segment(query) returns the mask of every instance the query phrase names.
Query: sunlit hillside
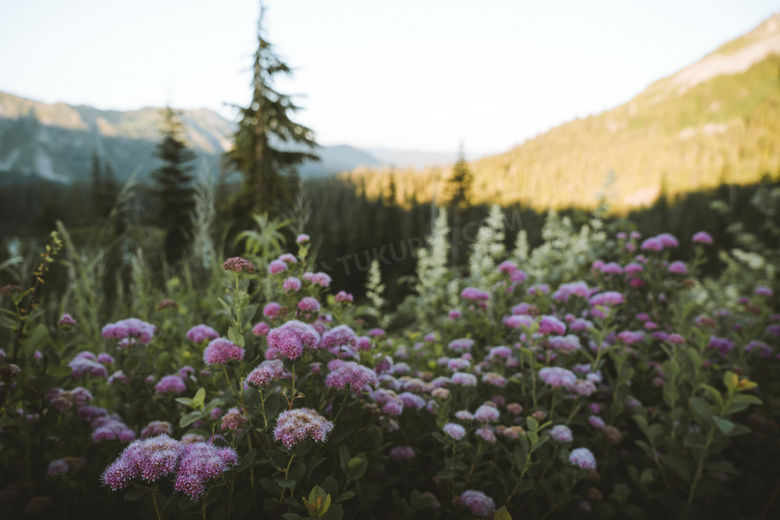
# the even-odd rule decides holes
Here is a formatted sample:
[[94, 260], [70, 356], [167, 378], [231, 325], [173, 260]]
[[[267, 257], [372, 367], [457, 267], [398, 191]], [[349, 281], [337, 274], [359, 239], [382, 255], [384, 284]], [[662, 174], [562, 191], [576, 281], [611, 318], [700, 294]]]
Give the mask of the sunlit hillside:
[[[694, 64], [653, 84], [629, 102], [606, 112], [566, 123], [536, 137], [505, 153], [481, 159], [471, 165], [474, 172], [474, 202], [507, 204], [521, 202], [536, 208], [591, 207], [604, 195], [618, 211], [645, 205], [655, 201], [664, 184], [670, 195], [710, 187], [724, 182], [744, 184], [757, 181], [766, 174], [776, 178], [780, 173], [780, 61], [780, 14], [768, 19], [751, 32], [724, 45]], [[380, 186], [386, 190], [391, 178], [396, 185], [399, 203], [413, 197], [421, 201], [433, 198], [445, 170], [362, 170], [345, 175], [358, 184], [365, 184], [368, 196], [377, 196]], [[572, 88], [576, 88], [576, 78], [572, 78]], [[394, 175], [375, 175], [390, 172]]]

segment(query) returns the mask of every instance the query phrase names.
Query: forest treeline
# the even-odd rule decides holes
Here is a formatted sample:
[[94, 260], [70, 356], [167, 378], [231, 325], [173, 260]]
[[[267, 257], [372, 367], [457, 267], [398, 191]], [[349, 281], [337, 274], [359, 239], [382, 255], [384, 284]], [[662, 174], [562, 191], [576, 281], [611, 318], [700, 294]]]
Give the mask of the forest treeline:
[[[0, 241], [13, 246], [0, 251], [0, 263], [12, 254], [32, 254], [61, 220], [75, 242], [106, 253], [103, 288], [111, 298], [120, 295], [131, 282], [131, 266], [135, 253], [142, 251], [150, 273], [161, 282], [171, 268], [165, 261], [166, 234], [158, 219], [159, 201], [151, 186], [137, 185], [120, 195], [121, 187], [109, 184], [89, 182], [78, 183], [65, 188], [60, 184], [44, 181], [36, 185], [24, 184], [6, 186], [0, 193]], [[387, 178], [389, 188], [378, 196], [371, 196], [366, 187], [341, 178], [331, 178], [303, 181], [301, 193], [308, 217], [303, 229], [312, 239], [318, 268], [333, 277], [333, 287], [362, 297], [371, 260], [378, 260], [388, 301], [395, 305], [412, 290], [416, 264], [415, 249], [421, 247], [432, 228], [437, 209], [435, 205], [412, 198], [403, 204], [398, 202], [394, 176]], [[675, 196], [663, 195], [651, 206], [631, 212], [626, 218], [614, 214], [605, 216], [607, 229], [636, 229], [646, 237], [666, 231], [685, 239], [702, 230], [713, 235], [717, 247], [711, 250], [705, 272], [715, 276], [721, 267], [716, 253], [735, 246], [733, 234], [727, 231], [728, 226], [739, 222], [769, 245], [777, 246], [775, 237], [762, 233], [766, 219], [751, 202], [763, 188], [780, 188], [780, 182], [767, 175], [762, 182], [749, 185], [723, 184], [712, 189]], [[211, 237], [221, 258], [243, 254], [243, 246], [235, 241], [235, 226], [231, 226], [229, 205], [238, 186], [228, 184], [215, 192], [213, 201], [216, 212]], [[525, 230], [531, 248], [543, 243], [542, 229], [550, 213], [520, 204], [502, 206], [506, 219], [506, 246], [512, 248], [520, 229]], [[465, 266], [467, 251], [477, 226], [488, 215], [489, 205], [475, 204], [463, 209], [455, 241], [463, 242], [460, 255], [454, 259], [457, 265]], [[557, 213], [569, 217], [577, 227], [592, 219], [592, 211], [566, 207]], [[681, 248], [675, 252], [676, 258], [689, 259], [693, 253], [687, 240], [681, 240]], [[113, 216], [106, 213], [106, 197], [118, 203]], [[283, 229], [288, 244], [294, 244], [294, 229]], [[187, 259], [190, 265], [200, 264], [195, 251]], [[66, 283], [64, 271], [54, 284], [64, 288]], [[774, 218], [780, 226], [780, 212]]]

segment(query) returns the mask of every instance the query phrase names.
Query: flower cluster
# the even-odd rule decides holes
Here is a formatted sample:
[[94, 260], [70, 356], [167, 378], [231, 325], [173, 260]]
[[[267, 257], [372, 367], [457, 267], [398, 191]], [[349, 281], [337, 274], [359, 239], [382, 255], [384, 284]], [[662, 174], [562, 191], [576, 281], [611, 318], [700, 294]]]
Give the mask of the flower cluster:
[[266, 352], [266, 359], [274, 359], [279, 355], [291, 360], [295, 360], [303, 354], [304, 348], [313, 349], [318, 348], [320, 341], [320, 334], [310, 325], [297, 320], [292, 320], [279, 327], [270, 330], [267, 336], [268, 349]]
[[175, 476], [175, 489], [186, 493], [195, 501], [205, 492], [205, 483], [225, 472], [237, 462], [237, 455], [232, 448], [218, 448], [201, 442], [185, 443], [173, 439], [167, 435], [163, 434], [152, 438], [135, 441], [128, 446], [112, 464], [107, 467], [102, 476], [102, 481], [114, 491], [125, 488], [135, 479], [140, 478], [147, 482], [153, 482], [167, 476]]
[[238, 361], [242, 361], [244, 356], [244, 349], [236, 345], [227, 339], [221, 338], [217, 338], [210, 342], [204, 351], [203, 356], [204, 362], [209, 365], [223, 365], [232, 360]]
[[226, 259], [222, 265], [222, 269], [226, 271], [231, 271], [238, 274], [243, 273], [252, 274], [256, 272], [256, 267], [249, 261], [243, 258], [239, 257], [234, 257]]
[[333, 430], [334, 424], [323, 417], [314, 410], [309, 408], [299, 408], [282, 412], [277, 419], [277, 425], [274, 431], [274, 439], [281, 442], [285, 446], [289, 448], [295, 444], [302, 441], [306, 438], [310, 438], [318, 442], [324, 442], [328, 434]]
[[135, 318], [130, 318], [105, 325], [102, 330], [102, 335], [104, 339], [114, 338], [121, 341], [116, 347], [122, 348], [139, 343], [146, 345], [150, 343], [154, 336], [156, 329], [153, 325]]
[[186, 335], [187, 339], [195, 343], [201, 343], [205, 341], [214, 339], [219, 338], [219, 334], [213, 328], [208, 326], [204, 324], [200, 324], [193, 327], [188, 331]]

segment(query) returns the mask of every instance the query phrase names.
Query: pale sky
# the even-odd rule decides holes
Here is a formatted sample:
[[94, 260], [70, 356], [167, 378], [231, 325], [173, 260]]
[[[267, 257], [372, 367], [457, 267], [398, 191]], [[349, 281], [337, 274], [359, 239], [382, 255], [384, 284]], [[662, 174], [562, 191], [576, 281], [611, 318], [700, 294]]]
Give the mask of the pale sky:
[[[265, 35], [296, 73], [275, 86], [284, 93], [302, 93], [297, 121], [314, 128], [320, 144], [451, 152], [462, 140], [469, 156], [503, 151], [562, 122], [605, 110], [627, 101], [655, 81], [695, 61], [724, 42], [746, 32], [780, 9], [780, 2], [765, 0], [471, 0], [267, 0]], [[178, 108], [210, 107], [231, 119], [236, 114], [223, 103], [248, 104], [251, 95], [249, 66], [254, 51], [258, 1], [251, 0], [0, 0], [0, 90], [46, 102], [63, 102], [124, 110], [169, 103]]]

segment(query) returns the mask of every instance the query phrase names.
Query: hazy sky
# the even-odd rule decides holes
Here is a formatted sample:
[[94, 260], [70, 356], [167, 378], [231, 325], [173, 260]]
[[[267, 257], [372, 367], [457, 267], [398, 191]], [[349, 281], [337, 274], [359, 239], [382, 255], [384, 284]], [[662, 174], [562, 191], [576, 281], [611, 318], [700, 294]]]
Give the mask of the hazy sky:
[[[394, 0], [266, 0], [266, 37], [295, 70], [294, 77], [276, 84], [282, 92], [303, 94], [298, 120], [314, 129], [321, 143], [452, 152], [462, 140], [469, 155], [501, 151], [564, 121], [605, 110], [628, 100], [652, 82], [693, 62], [724, 42], [749, 30], [780, 9], [778, 0], [541, 0]], [[121, 109], [170, 104], [181, 108], [208, 107], [232, 119], [235, 114], [224, 103], [246, 104], [250, 98], [250, 68], [259, 3], [255, 0], [0, 0], [0, 90], [39, 100]]]

